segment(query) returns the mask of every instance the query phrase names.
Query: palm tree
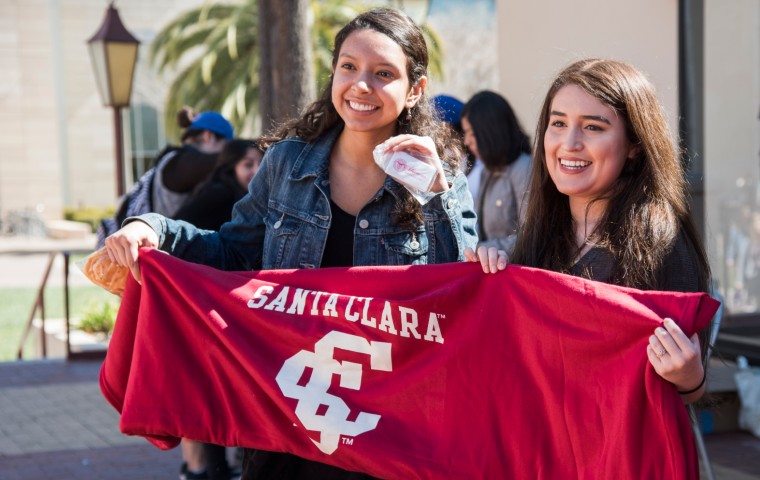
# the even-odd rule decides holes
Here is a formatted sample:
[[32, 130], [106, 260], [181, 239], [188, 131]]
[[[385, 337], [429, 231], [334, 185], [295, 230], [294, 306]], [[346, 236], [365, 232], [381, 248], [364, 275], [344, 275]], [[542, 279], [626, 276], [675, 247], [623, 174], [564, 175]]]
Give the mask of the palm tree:
[[314, 72], [309, 31], [309, 0], [258, 0], [258, 14], [261, 19], [266, 19], [266, 27], [262, 26], [259, 30], [259, 52], [260, 56], [259, 77], [259, 110], [262, 131], [267, 131], [280, 120], [297, 116], [315, 97]]
[[[183, 105], [190, 105], [198, 111], [218, 110], [233, 123], [237, 132], [252, 132], [261, 128], [261, 116], [272, 121], [280, 121], [294, 112], [262, 105], [261, 88], [279, 88], [278, 83], [262, 77], [261, 70], [263, 65], [268, 76], [272, 68], [271, 56], [262, 54], [259, 28], [274, 28], [269, 16], [267, 22], [260, 22], [259, 0], [242, 0], [232, 3], [205, 2], [202, 6], [182, 14], [172, 21], [157, 34], [150, 47], [150, 63], [161, 73], [178, 71], [171, 85], [163, 113], [168, 137], [176, 139], [179, 135], [174, 115]], [[311, 36], [313, 71], [316, 78], [308, 80], [320, 90], [328, 80], [331, 70], [333, 39], [338, 30], [368, 6], [348, 0], [309, 0], [314, 20]], [[428, 25], [422, 25], [430, 53], [430, 75], [442, 78], [443, 51], [440, 38]], [[299, 108], [314, 99], [301, 95], [302, 99], [293, 103], [293, 91], [274, 92], [265, 98], [278, 97], [279, 105], [296, 104]], [[279, 26], [288, 33], [299, 28], [292, 23]], [[270, 6], [265, 15], [277, 15], [277, 9]], [[314, 91], [302, 85], [298, 88], [309, 89], [309, 97]], [[291, 70], [300, 68], [297, 64]]]
[[190, 105], [198, 111], [218, 110], [234, 124], [237, 131], [252, 127], [258, 105], [258, 19], [255, 0], [248, 0], [238, 4], [206, 3], [179, 16], [160, 31], [151, 44], [150, 61], [160, 73], [180, 69], [171, 85], [164, 111], [167, 135], [171, 138], [177, 138], [179, 134], [175, 119], [176, 112], [184, 105]]

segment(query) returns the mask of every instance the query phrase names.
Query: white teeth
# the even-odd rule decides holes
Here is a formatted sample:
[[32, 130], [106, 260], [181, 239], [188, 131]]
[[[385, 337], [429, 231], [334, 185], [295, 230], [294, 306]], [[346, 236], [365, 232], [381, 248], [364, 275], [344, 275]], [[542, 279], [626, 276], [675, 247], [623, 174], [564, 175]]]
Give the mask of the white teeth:
[[375, 109], [378, 108], [372, 105], [371, 105], [349, 101], [349, 104], [352, 109], [360, 111], [370, 111]]
[[591, 162], [587, 161], [573, 161], [560, 158], [560, 162], [562, 166], [570, 168], [580, 168], [585, 167], [591, 164]]

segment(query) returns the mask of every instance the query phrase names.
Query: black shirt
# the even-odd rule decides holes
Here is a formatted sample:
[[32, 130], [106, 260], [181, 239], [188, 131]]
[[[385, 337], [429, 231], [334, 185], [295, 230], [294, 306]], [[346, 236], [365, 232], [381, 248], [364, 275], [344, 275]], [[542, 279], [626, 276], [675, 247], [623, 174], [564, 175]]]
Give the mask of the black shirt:
[[356, 217], [346, 212], [331, 200], [330, 201], [332, 219], [326, 242], [325, 248], [322, 256], [321, 267], [342, 267], [353, 266], [354, 226], [355, 228]]

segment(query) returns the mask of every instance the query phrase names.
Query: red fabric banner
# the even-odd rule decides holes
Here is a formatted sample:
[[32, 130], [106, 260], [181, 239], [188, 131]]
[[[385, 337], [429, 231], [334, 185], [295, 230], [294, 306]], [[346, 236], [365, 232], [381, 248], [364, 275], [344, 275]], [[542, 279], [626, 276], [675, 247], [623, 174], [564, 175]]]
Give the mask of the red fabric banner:
[[708, 295], [638, 291], [516, 265], [489, 276], [475, 263], [396, 267], [368, 267], [248, 272], [225, 272], [182, 261], [152, 249], [140, 252], [143, 286], [129, 279], [100, 379], [102, 393], [121, 414], [121, 429], [126, 434], [143, 436], [162, 449], [173, 448], [182, 437], [214, 443], [283, 452], [384, 478], [669, 479], [698, 477], [697, 459], [686, 411], [674, 387], [656, 374], [646, 358], [647, 340], [663, 317], [672, 317], [688, 335], [705, 327], [718, 306]]

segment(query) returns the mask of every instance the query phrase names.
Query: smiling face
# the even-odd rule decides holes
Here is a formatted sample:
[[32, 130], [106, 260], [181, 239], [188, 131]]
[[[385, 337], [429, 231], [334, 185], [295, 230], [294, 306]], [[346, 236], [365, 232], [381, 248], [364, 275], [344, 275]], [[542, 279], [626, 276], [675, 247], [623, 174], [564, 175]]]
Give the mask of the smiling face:
[[570, 198], [571, 205], [586, 205], [592, 200], [600, 198], [609, 192], [619, 177], [627, 159], [633, 156], [635, 150], [626, 136], [626, 129], [623, 121], [613, 109], [574, 84], [568, 84], [560, 89], [551, 102], [549, 120], [544, 139], [545, 159], [548, 172], [558, 190]]
[[395, 133], [397, 119], [403, 110], [414, 106], [422, 93], [426, 83], [425, 76], [411, 87], [407, 71], [407, 60], [402, 48], [386, 35], [369, 29], [356, 30], [348, 36], [341, 46], [335, 67], [332, 85], [332, 103], [345, 124], [348, 131], [365, 132], [385, 138], [389, 137]]

